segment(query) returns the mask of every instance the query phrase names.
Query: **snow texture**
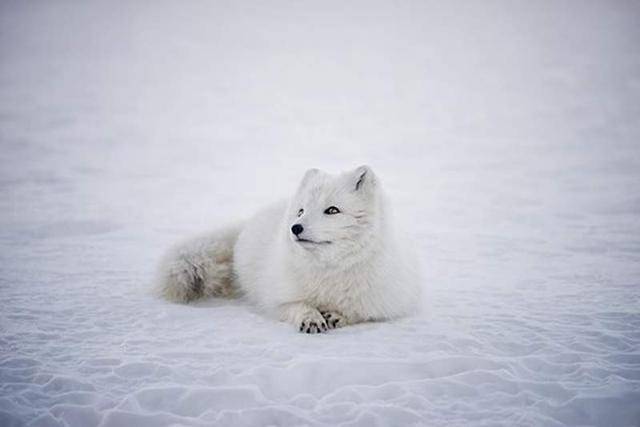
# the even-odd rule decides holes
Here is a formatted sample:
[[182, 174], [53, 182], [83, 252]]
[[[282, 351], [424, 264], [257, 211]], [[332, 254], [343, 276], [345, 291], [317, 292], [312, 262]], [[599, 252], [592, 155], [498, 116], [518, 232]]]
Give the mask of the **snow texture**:
[[[639, 426], [640, 420], [640, 10], [637, 1], [317, 2], [90, 2], [2, 1], [0, 9], [0, 425], [60, 426], [271, 425], [350, 426], [429, 425], [433, 426], [528, 425]], [[209, 300], [192, 305], [173, 305], [149, 295], [156, 266], [165, 249], [184, 236], [241, 218], [292, 191], [307, 167], [342, 170], [370, 163], [394, 202], [394, 207], [418, 240], [425, 265], [429, 307], [424, 315], [386, 323], [368, 323], [310, 337], [262, 316], [242, 301]]]

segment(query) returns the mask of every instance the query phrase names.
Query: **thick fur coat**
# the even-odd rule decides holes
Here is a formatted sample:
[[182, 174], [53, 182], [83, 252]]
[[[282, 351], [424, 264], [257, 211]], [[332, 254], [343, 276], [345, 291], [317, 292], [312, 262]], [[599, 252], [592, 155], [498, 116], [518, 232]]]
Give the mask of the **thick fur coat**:
[[395, 318], [415, 312], [421, 298], [421, 281], [419, 265], [411, 246], [395, 228], [378, 179], [369, 166], [362, 166], [352, 171], [332, 176], [315, 168], [307, 171], [293, 197], [262, 210], [244, 224], [227, 228], [180, 244], [167, 255], [162, 263], [158, 289], [165, 298], [178, 302], [186, 302], [203, 297], [244, 295], [262, 310], [294, 325], [301, 332], [316, 333], [358, 322]]

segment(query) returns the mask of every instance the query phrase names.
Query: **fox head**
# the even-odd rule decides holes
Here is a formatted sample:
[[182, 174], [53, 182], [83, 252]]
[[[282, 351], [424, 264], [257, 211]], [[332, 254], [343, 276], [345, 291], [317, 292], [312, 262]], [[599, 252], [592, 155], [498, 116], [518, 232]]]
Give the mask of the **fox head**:
[[325, 264], [341, 264], [357, 261], [358, 257], [363, 256], [369, 251], [381, 223], [379, 182], [369, 166], [360, 166], [354, 170], [336, 175], [332, 175], [316, 169], [311, 169], [306, 172], [289, 206], [287, 214], [289, 239], [293, 250], [300, 255]]

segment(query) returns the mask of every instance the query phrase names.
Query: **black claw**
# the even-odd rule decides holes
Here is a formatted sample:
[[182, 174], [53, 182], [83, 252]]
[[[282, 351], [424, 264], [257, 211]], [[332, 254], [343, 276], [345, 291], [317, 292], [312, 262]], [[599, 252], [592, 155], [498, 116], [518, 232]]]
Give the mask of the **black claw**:
[[[326, 321], [320, 322], [306, 320], [301, 323], [299, 328], [299, 332], [303, 332], [309, 334], [321, 333], [331, 328], [332, 326], [331, 322]], [[335, 319], [333, 325], [335, 325], [335, 322], [339, 319]]]

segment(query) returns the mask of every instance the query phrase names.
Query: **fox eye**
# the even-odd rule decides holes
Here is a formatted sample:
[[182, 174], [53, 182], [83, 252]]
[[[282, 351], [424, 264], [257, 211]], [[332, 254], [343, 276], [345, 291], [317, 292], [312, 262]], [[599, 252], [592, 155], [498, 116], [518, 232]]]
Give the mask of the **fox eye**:
[[297, 214], [298, 218], [299, 217], [304, 213], [304, 209], [300, 208]]
[[340, 211], [337, 207], [333, 206], [329, 206], [324, 212], [324, 214], [326, 214], [331, 215], [340, 213]]

